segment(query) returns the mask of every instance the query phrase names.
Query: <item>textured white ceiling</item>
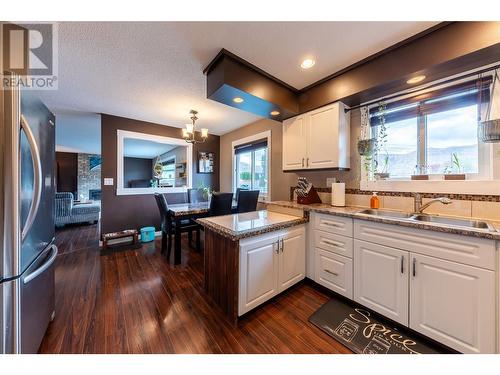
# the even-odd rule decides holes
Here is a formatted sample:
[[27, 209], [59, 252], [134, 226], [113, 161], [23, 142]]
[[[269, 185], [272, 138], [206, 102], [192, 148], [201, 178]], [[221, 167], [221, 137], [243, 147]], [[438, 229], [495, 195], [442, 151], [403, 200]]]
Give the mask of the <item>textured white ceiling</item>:
[[[55, 113], [68, 110], [105, 113], [179, 127], [189, 121], [189, 109], [199, 110], [199, 127], [208, 127], [211, 134], [223, 134], [260, 118], [255, 115], [206, 99], [205, 78], [201, 72], [221, 48], [225, 48], [297, 88], [301, 88], [427, 28], [437, 22], [143, 22], [139, 23], [121, 22], [91, 22], [87, 23], [59, 23], [59, 90], [42, 92], [42, 98]], [[302, 59], [310, 55], [315, 57], [316, 64], [310, 71], [302, 71], [299, 66]]]

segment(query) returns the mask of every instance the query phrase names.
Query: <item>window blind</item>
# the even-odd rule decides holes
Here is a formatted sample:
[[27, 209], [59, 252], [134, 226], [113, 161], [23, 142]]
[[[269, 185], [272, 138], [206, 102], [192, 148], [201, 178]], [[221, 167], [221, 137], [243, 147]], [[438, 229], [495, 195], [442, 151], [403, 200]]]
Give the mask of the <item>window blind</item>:
[[405, 120], [410, 118], [414, 118], [420, 115], [426, 115], [450, 110], [481, 103], [482, 104], [488, 103], [490, 99], [490, 86], [493, 80], [492, 75], [481, 79], [474, 80], [432, 91], [412, 97], [393, 102], [387, 104], [384, 111], [380, 111], [378, 106], [371, 108], [369, 112], [370, 120], [370, 126], [376, 126], [380, 124], [380, 118], [383, 113], [386, 123]]
[[246, 152], [249, 152], [268, 147], [267, 139], [261, 139], [259, 140], [258, 140], [243, 144], [235, 146], [234, 151], [235, 155]]

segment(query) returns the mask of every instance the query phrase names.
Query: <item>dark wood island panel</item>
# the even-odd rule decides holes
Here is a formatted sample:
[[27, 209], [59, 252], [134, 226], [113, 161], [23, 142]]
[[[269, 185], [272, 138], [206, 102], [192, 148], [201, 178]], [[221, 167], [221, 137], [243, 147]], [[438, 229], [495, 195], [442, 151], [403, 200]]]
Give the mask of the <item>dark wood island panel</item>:
[[239, 279], [239, 241], [233, 241], [205, 227], [204, 278], [204, 284], [205, 290], [208, 295], [222, 311], [229, 321], [236, 325], [238, 317], [238, 301]]

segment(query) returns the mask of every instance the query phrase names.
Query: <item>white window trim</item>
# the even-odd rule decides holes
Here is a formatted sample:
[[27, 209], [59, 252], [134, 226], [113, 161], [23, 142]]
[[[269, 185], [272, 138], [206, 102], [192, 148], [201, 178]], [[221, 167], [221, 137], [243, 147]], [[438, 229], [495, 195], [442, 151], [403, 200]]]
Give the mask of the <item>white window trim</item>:
[[[188, 188], [191, 188], [192, 182], [192, 162], [193, 146], [182, 139], [154, 135], [143, 133], [121, 130], [117, 130], [117, 182], [116, 195], [135, 195], [161, 193], [169, 193], [186, 192]], [[187, 187], [156, 188], [152, 187], [144, 188], [123, 188], [123, 156], [123, 147], [125, 138], [131, 138], [143, 140], [148, 140], [168, 144], [173, 144], [186, 147], [187, 149], [186, 153], [187, 183]]]
[[236, 179], [235, 168], [236, 170], [235, 161], [235, 147], [239, 145], [262, 139], [267, 139], [268, 155], [268, 164], [267, 168], [268, 172], [268, 190], [267, 194], [259, 194], [259, 199], [266, 201], [271, 201], [271, 165], [272, 165], [271, 160], [272, 151], [271, 146], [271, 129], [257, 134], [233, 141], [231, 146], [232, 154], [231, 160], [232, 166], [231, 170], [232, 178], [232, 185], [233, 191], [236, 191]]

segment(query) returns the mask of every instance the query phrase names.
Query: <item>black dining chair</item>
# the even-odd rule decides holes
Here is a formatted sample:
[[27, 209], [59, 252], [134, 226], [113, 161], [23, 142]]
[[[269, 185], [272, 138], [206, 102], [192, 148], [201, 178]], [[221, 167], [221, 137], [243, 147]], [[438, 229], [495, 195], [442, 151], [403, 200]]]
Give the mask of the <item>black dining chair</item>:
[[188, 232], [190, 238], [192, 238], [192, 232], [196, 230], [197, 240], [197, 251], [201, 250], [200, 241], [200, 226], [189, 219], [181, 221], [181, 225], [178, 231], [176, 230], [175, 223], [172, 219], [168, 211], [168, 204], [164, 195], [159, 193], [155, 193], [154, 196], [160, 212], [161, 220], [162, 241], [161, 248], [161, 253], [167, 252], [167, 259], [171, 258], [170, 257], [172, 246], [172, 237], [176, 232], [180, 234], [183, 233]]
[[208, 202], [208, 195], [205, 194], [203, 189], [191, 188], [187, 190], [187, 197], [188, 203], [197, 203]]
[[236, 213], [242, 213], [256, 211], [257, 207], [258, 200], [259, 194], [259, 190], [241, 190], [239, 193], [236, 210], [235, 208]]
[[241, 188], [237, 188], [235, 193], [234, 196], [234, 201], [237, 202], [238, 202], [240, 192], [243, 191], [248, 190], [249, 189]]
[[233, 193], [228, 193], [214, 192], [212, 195], [209, 210], [209, 216], [218, 216], [231, 214], [232, 203], [233, 199]]

